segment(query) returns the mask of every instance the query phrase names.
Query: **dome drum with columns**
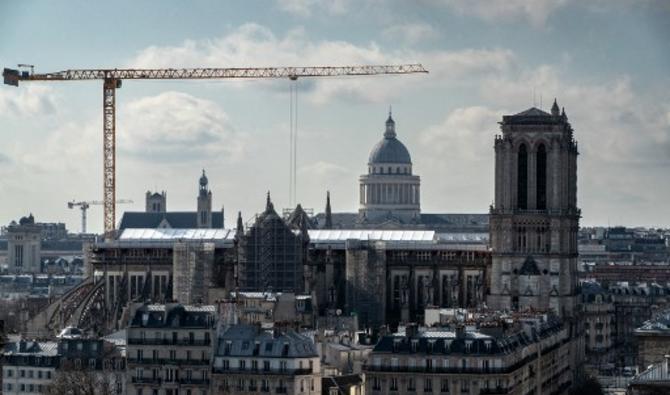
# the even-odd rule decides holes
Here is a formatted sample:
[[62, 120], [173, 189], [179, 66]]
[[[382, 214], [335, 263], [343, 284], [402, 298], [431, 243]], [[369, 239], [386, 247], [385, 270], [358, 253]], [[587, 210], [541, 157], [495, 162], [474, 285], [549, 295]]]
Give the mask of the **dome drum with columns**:
[[383, 222], [416, 223], [420, 221], [420, 177], [412, 174], [412, 164], [410, 155], [404, 144], [397, 139], [394, 121], [390, 112], [389, 114], [383, 139], [374, 146], [370, 154], [368, 165], [368, 174], [360, 176], [360, 205], [359, 214], [361, 222]]

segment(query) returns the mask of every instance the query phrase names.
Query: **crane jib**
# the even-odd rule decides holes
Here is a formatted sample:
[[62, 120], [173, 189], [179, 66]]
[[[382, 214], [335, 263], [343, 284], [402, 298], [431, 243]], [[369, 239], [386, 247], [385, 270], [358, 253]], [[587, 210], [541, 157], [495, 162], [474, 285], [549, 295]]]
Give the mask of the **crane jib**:
[[20, 81], [62, 81], [103, 80], [103, 197], [105, 238], [110, 239], [114, 237], [115, 228], [116, 154], [115, 142], [116, 138], [116, 122], [115, 118], [116, 108], [115, 90], [121, 87], [122, 79], [160, 79], [164, 80], [175, 79], [240, 79], [285, 78], [292, 80], [305, 77], [330, 77], [429, 73], [421, 64], [330, 66], [229, 68], [131, 69], [74, 69], [48, 73], [35, 73], [32, 65], [20, 64], [18, 69], [3, 68], [3, 84], [18, 86]]
[[236, 79], [271, 78], [288, 78], [293, 80], [302, 77], [356, 76], [386, 74], [398, 74], [425, 73], [429, 72], [420, 64], [404, 64], [400, 65], [379, 65], [283, 67], [241, 68], [212, 68], [152, 69], [74, 69], [48, 73], [33, 73], [26, 71], [5, 68], [3, 74], [5, 84], [18, 86], [19, 81], [50, 81], [124, 79], [223, 79], [232, 78]]

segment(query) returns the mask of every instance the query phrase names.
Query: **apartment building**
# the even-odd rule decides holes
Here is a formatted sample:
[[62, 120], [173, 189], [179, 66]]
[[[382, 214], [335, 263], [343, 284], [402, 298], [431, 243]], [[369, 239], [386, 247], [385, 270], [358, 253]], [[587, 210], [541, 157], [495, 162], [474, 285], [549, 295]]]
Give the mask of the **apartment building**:
[[321, 394], [321, 382], [319, 357], [314, 343], [311, 339], [292, 330], [283, 331], [276, 329], [269, 331], [263, 330], [260, 325], [249, 325], [241, 324], [229, 327], [219, 336], [213, 364], [213, 392], [219, 394], [299, 394], [310, 395]]
[[567, 327], [556, 317], [539, 316], [535, 318], [514, 319], [510, 317], [501, 320], [498, 326], [482, 326], [478, 329], [460, 324], [452, 328], [436, 328], [420, 329], [413, 325], [408, 326], [404, 332], [383, 336], [372, 352], [365, 368], [367, 394], [413, 394], [418, 392], [425, 394], [525, 394], [564, 394], [572, 383], [571, 360], [576, 348]]
[[127, 332], [127, 365], [126, 378], [129, 395], [206, 395], [210, 393], [210, 368], [212, 344], [216, 328], [216, 307], [208, 305], [196, 306], [173, 304], [155, 305], [144, 304], [134, 306]]

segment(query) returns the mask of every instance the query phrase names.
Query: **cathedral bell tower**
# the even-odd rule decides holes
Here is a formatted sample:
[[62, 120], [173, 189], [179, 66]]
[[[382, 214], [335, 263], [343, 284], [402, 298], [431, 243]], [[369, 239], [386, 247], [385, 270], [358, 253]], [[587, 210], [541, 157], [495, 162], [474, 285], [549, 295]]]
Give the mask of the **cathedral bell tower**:
[[488, 302], [490, 308], [517, 310], [535, 309], [543, 310], [552, 309], [562, 317], [574, 316], [576, 309], [578, 288], [577, 273], [577, 234], [579, 225], [580, 211], [577, 207], [577, 144], [573, 137], [573, 130], [565, 114], [554, 101], [550, 114], [536, 108], [532, 108], [516, 115], [504, 116], [500, 123], [502, 134], [495, 137], [495, 201], [490, 211], [490, 241], [492, 249], [491, 287]]
[[197, 228], [212, 228], [212, 195], [211, 190], [208, 189], [208, 180], [205, 173], [204, 168], [199, 181], [199, 191], [197, 201]]

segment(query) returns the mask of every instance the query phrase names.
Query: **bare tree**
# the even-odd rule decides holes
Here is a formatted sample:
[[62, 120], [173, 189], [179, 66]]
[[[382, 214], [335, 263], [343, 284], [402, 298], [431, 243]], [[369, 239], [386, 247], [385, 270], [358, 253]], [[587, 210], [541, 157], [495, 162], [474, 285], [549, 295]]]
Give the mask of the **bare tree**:
[[116, 373], [110, 370], [103, 370], [99, 371], [91, 370], [76, 370], [62, 370], [57, 372], [52, 382], [47, 388], [44, 394], [51, 395], [117, 395], [117, 385], [114, 377]]

